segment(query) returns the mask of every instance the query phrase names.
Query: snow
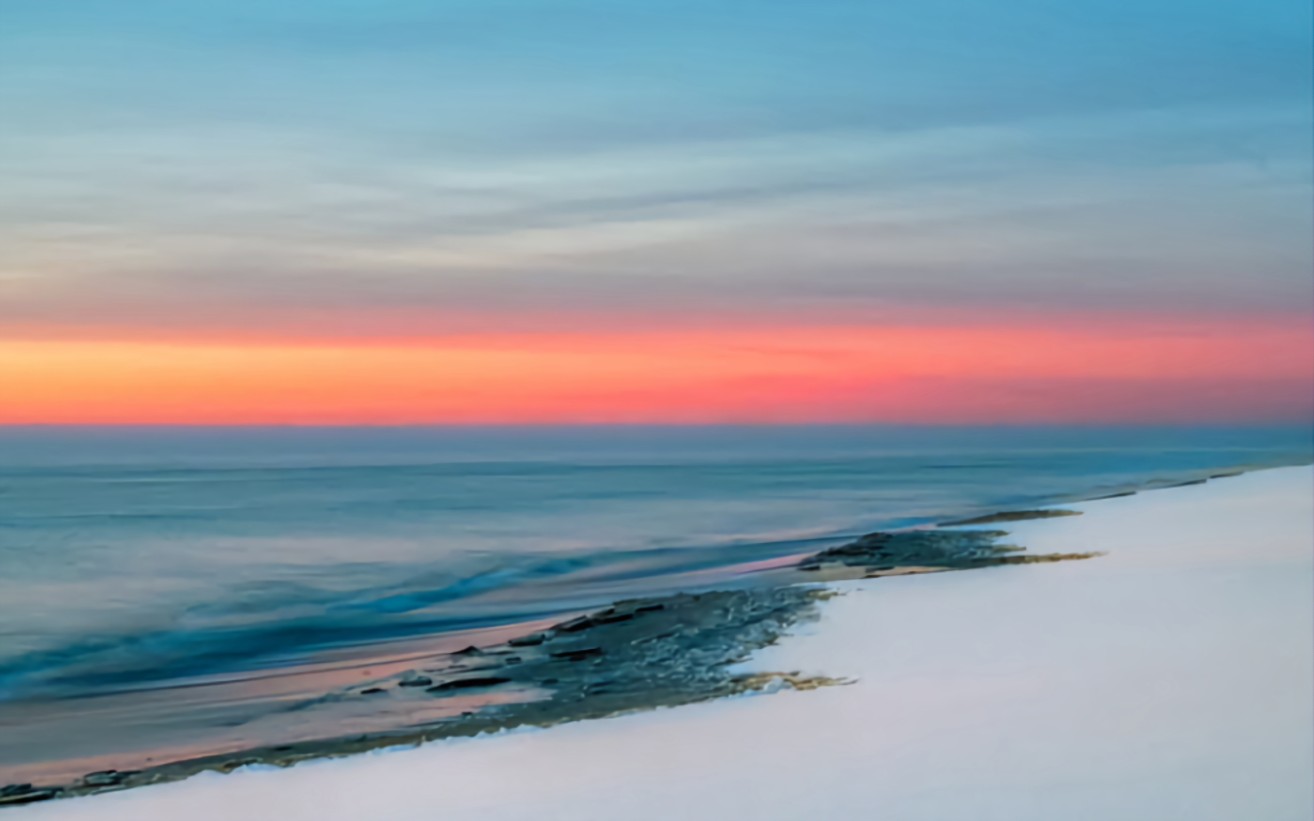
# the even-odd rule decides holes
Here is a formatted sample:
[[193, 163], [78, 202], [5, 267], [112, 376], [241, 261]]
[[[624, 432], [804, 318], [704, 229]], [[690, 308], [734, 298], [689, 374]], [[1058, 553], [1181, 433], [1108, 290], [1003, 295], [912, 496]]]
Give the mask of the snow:
[[1308, 821], [1314, 810], [1314, 470], [1304, 467], [1257, 472], [1224, 480], [1072, 506], [1086, 515], [1003, 525], [1033, 553], [1102, 550], [1108, 555], [1087, 561], [1029, 565], [838, 584], [845, 594], [822, 605], [822, 619], [754, 657], [744, 669], [811, 673], [857, 678], [852, 685], [758, 695], [602, 720], [311, 763], [286, 770], [266, 768], [11, 810], [15, 818], [105, 821], [164, 819], [223, 820], [454, 819], [834, 819], [1252, 819]]

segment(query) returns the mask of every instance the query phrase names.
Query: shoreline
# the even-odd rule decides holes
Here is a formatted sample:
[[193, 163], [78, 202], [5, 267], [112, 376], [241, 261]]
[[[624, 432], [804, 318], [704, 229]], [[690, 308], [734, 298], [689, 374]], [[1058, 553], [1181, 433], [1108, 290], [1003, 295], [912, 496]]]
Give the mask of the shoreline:
[[[326, 696], [326, 700], [396, 698], [408, 704], [469, 694], [510, 694], [507, 702], [488, 704], [430, 724], [385, 731], [265, 746], [169, 762], [147, 768], [100, 770], [69, 782], [6, 786], [0, 807], [108, 792], [183, 779], [206, 770], [225, 772], [256, 764], [285, 767], [311, 760], [347, 756], [374, 749], [421, 744], [428, 741], [486, 734], [523, 726], [548, 726], [712, 700], [770, 687], [805, 689], [844, 682], [826, 677], [803, 677], [787, 672], [737, 675], [730, 669], [777, 639], [798, 623], [816, 619], [818, 602], [830, 595], [826, 586], [839, 581], [1089, 558], [1098, 552], [1031, 554], [999, 541], [1006, 531], [975, 529], [978, 525], [1065, 516], [1049, 509], [1006, 511], [911, 530], [879, 532], [798, 559], [790, 565], [761, 572], [753, 588], [629, 600], [499, 644], [453, 652], [445, 665], [418, 668]], [[1215, 474], [1170, 486], [1181, 487], [1246, 473]]]
[[[378, 595], [365, 588], [362, 600], [346, 610], [382, 614], [381, 619], [336, 619], [343, 632], [321, 631], [321, 635], [293, 637], [292, 643], [280, 649], [261, 644], [261, 626], [279, 630], [279, 622], [251, 622], [255, 629], [232, 635], [206, 635], [204, 621], [194, 627], [91, 632], [86, 643], [75, 636], [8, 655], [1, 671], [0, 724], [6, 720], [5, 705], [132, 696], [136, 693], [161, 693], [278, 679], [303, 679], [322, 672], [405, 662], [407, 656], [421, 656], [484, 641], [483, 636], [604, 606], [619, 599], [711, 590], [737, 583], [757, 570], [777, 566], [877, 530], [901, 530], [933, 526], [951, 519], [1044, 505], [1058, 505], [1199, 481], [1220, 475], [1217, 466], [1152, 473], [1134, 481], [1093, 481], [1078, 491], [1055, 492], [1029, 485], [1024, 492], [996, 493], [997, 502], [923, 505], [914, 512], [896, 505], [873, 517], [846, 518], [844, 526], [797, 527], [810, 519], [791, 519], [788, 526], [762, 530], [752, 521], [741, 522], [750, 535], [741, 538], [728, 535], [676, 542], [678, 551], [668, 547], [621, 551], [621, 563], [639, 563], [639, 573], [572, 577], [570, 568], [560, 579], [537, 568], [492, 564], [493, 573], [525, 574], [527, 581], [476, 591], [472, 608], [453, 607], [412, 624], [392, 618], [388, 588]], [[159, 659], [145, 653], [144, 661], [105, 652], [116, 644], [154, 646]], [[403, 602], [402, 612], [426, 609], [425, 588], [413, 590], [405, 584], [400, 588], [420, 595], [414, 602]], [[1240, 463], [1243, 470], [1267, 469], [1295, 463], [1285, 459]], [[665, 552], [708, 557], [663, 562], [652, 555]], [[499, 605], [487, 606], [476, 599], [488, 595], [511, 594]], [[192, 644], [192, 655], [173, 653], [170, 644]], [[599, 552], [585, 554], [584, 570], [592, 571]], [[466, 578], [458, 574], [452, 578], [458, 587]], [[229, 658], [231, 663], [214, 664], [215, 658]], [[530, 595], [516, 597], [523, 586]]]

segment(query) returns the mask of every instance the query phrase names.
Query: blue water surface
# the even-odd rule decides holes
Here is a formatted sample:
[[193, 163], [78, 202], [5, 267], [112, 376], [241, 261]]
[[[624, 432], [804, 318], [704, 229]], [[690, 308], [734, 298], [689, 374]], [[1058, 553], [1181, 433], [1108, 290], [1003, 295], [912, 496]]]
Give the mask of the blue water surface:
[[750, 563], [804, 552], [871, 529], [925, 524], [950, 516], [1058, 501], [1237, 468], [1307, 462], [1312, 451], [1308, 428], [945, 428], [831, 427], [239, 429], [15, 428], [0, 430], [0, 698], [77, 693], [285, 664], [333, 648], [522, 620], [623, 597], [713, 583]]

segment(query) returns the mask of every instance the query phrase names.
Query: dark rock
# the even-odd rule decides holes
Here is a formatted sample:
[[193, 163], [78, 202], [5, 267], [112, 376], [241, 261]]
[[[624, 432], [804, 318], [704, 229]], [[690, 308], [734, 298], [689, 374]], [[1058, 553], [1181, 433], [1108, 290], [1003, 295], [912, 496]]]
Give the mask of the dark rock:
[[475, 646], [471, 645], [461, 650], [453, 652], [451, 655], [458, 656], [479, 656], [484, 655], [484, 651]]
[[877, 565], [895, 567], [928, 567], [954, 569], [985, 566], [985, 562], [1007, 551], [996, 544], [997, 539], [1008, 534], [995, 530], [911, 530], [905, 531], [871, 533], [844, 545], [830, 548], [802, 561], [803, 565], [833, 562], [850, 567], [868, 570]]
[[604, 651], [599, 647], [587, 647], [571, 650], [566, 650], [552, 653], [551, 657], [568, 661], [575, 661], [582, 660], [587, 658], [601, 656]]
[[85, 786], [92, 787], [106, 787], [121, 784], [126, 774], [111, 769], [102, 771], [93, 772], [83, 776], [82, 782]]
[[659, 603], [651, 603], [649, 604], [645, 604], [635, 608], [635, 613], [645, 613], [661, 611], [666, 609], [666, 605]]
[[553, 628], [558, 632], [567, 633], [579, 632], [595, 626], [595, 622], [593, 618], [589, 616], [581, 616], [557, 625]]
[[484, 676], [450, 680], [429, 688], [426, 692], [441, 692], [459, 689], [466, 689], [490, 687], [510, 682], [509, 678], [497, 676]]
[[29, 785], [12, 785], [26, 787], [25, 791], [6, 794], [0, 792], [0, 807], [7, 806], [14, 806], [48, 800], [56, 797], [62, 791], [57, 788], [33, 788]]
[[254, 756], [243, 756], [225, 761], [215, 768], [222, 772], [230, 772], [243, 767], [257, 765], [265, 762], [260, 757]]
[[947, 527], [1021, 521], [1080, 515], [1079, 511], [1060, 509], [1038, 509], [1036, 510], [1002, 511], [985, 515], [945, 522], [936, 526], [940, 527]]
[[619, 623], [631, 620], [635, 617], [635, 613], [615, 613], [610, 615], [594, 617], [595, 624], [603, 625]]
[[429, 687], [433, 682], [430, 677], [421, 675], [409, 675], [398, 682], [398, 686], [405, 687]]
[[1094, 497], [1091, 501], [1105, 500], [1128, 497], [1136, 495], [1138, 491], [1130, 490], [1107, 494], [1102, 496]]
[[30, 783], [15, 783], [0, 788], [0, 797], [7, 797], [27, 793], [33, 791], [33, 785]]
[[506, 643], [512, 647], [527, 647], [540, 645], [544, 642], [545, 637], [541, 632], [511, 639]]
[[371, 695], [378, 694], [386, 692], [385, 688], [379, 687], [371, 687], [360, 691], [360, 695]]

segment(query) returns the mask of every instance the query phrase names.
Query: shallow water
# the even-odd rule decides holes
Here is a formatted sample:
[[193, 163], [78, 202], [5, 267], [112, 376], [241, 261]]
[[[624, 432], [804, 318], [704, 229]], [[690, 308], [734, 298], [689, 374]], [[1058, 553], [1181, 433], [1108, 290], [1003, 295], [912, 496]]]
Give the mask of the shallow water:
[[513, 623], [627, 596], [711, 584], [750, 563], [811, 551], [836, 539], [878, 528], [916, 524], [965, 513], [1053, 501], [1241, 466], [1297, 463], [1310, 458], [1309, 431], [1302, 429], [930, 429], [877, 427], [765, 428], [473, 429], [10, 429], [0, 434], [0, 702], [160, 686], [339, 658], [384, 642]]

